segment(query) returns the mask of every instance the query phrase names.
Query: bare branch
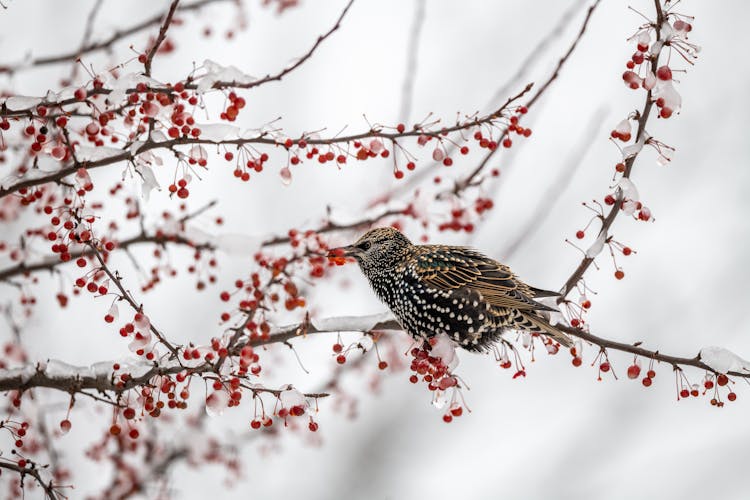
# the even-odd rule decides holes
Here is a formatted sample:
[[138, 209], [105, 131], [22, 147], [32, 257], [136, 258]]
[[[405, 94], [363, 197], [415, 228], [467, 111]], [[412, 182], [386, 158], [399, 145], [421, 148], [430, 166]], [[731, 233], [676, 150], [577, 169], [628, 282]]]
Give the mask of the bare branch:
[[14, 463], [0, 459], [0, 469], [6, 469], [18, 473], [20, 476], [22, 484], [26, 476], [31, 476], [39, 485], [43, 489], [45, 496], [48, 500], [58, 500], [64, 498], [57, 490], [59, 486], [54, 485], [53, 481], [45, 482], [42, 478], [36, 464], [30, 464], [26, 467], [21, 467]]
[[165, 38], [175, 12], [180, 0], [173, 0], [161, 26], [157, 37], [152, 46], [148, 51], [144, 65], [144, 72], [146, 76], [150, 76], [153, 59], [161, 44]]
[[[32, 68], [43, 66], [72, 62], [84, 55], [104, 50], [110, 50], [114, 44], [130, 36], [138, 33], [159, 24], [164, 18], [167, 13], [163, 13], [143, 21], [128, 28], [114, 32], [111, 36], [101, 41], [92, 43], [85, 43], [78, 49], [70, 52], [52, 56], [44, 56], [33, 59], [29, 62], [17, 65], [7, 66], [0, 66], [0, 73], [14, 73]], [[198, 0], [188, 4], [184, 4], [178, 8], [178, 12], [185, 12], [197, 10], [209, 4], [219, 2], [228, 1], [230, 0]]]
[[[100, 265], [100, 269], [103, 270], [110, 279], [116, 286], [120, 292], [120, 296], [130, 305], [135, 312], [143, 313], [142, 306], [135, 302], [132, 296], [124, 287], [119, 274], [109, 269], [101, 253], [95, 244], [89, 242], [88, 246]], [[171, 342], [167, 340], [165, 336], [150, 321], [150, 330], [159, 340], [172, 354], [174, 358], [179, 360], [179, 355], [177, 350]]]

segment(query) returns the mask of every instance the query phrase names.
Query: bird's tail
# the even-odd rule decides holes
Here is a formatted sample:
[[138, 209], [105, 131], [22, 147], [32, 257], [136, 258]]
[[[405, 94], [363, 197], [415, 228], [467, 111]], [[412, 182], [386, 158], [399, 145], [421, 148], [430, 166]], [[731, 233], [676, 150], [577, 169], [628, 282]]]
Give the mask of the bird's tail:
[[565, 333], [549, 323], [545, 318], [535, 314], [525, 314], [525, 319], [534, 325], [539, 331], [539, 333], [546, 335], [558, 342], [563, 346], [567, 348], [571, 347], [573, 343], [572, 339]]

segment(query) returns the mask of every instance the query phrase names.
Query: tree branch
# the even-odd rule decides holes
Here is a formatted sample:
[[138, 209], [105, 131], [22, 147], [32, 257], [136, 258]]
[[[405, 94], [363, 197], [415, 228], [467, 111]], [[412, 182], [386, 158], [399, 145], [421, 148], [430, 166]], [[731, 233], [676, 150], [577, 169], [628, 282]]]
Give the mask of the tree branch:
[[144, 73], [146, 76], [150, 76], [153, 59], [161, 44], [165, 38], [175, 12], [180, 0], [173, 0], [161, 26], [157, 37], [152, 46], [149, 50], [144, 65]]
[[[572, 274], [568, 278], [560, 291], [561, 295], [557, 302], [562, 303], [576, 286], [590, 266], [594, 261], [594, 257], [585, 256]], [[638, 119], [638, 126], [635, 138], [636, 144], [640, 141], [645, 141], [646, 137], [645, 127], [651, 112], [653, 104], [652, 91], [649, 90]], [[622, 190], [618, 187], [616, 201], [603, 221], [598, 236], [607, 234], [621, 210], [622, 203]], [[661, 26], [664, 21], [660, 0], [655, 0], [657, 17], [655, 25], [657, 38], [656, 42], [661, 44], [663, 41], [661, 37]], [[635, 161], [641, 151], [637, 152], [625, 160], [625, 168], [622, 178], [630, 178]], [[662, 43], [657, 54], [651, 58], [651, 70], [655, 75], [658, 65], [658, 61], [663, 47]]]
[[0, 460], [0, 469], [5, 469], [16, 472], [20, 475], [21, 485], [23, 483], [25, 476], [31, 476], [39, 485], [44, 491], [45, 497], [50, 500], [57, 500], [65, 498], [56, 491], [60, 487], [55, 485], [52, 480], [47, 483], [43, 480], [35, 464], [25, 467], [21, 467], [14, 463]]
[[[75, 61], [82, 56], [93, 52], [97, 52], [103, 50], [110, 50], [114, 44], [125, 38], [150, 28], [155, 25], [158, 25], [164, 18], [167, 13], [162, 13], [125, 29], [117, 31], [106, 39], [98, 42], [90, 43], [86, 43], [78, 49], [73, 51], [52, 56], [42, 56], [22, 64], [14, 65], [0, 66], [0, 73], [14, 73], [36, 67], [71, 62]], [[229, 0], [199, 0], [188, 4], [184, 4], [177, 9], [178, 12], [185, 12], [197, 10], [209, 4]]]
[[[113, 155], [94, 161], [86, 161], [66, 166], [55, 172], [32, 179], [20, 180], [6, 187], [0, 187], [0, 199], [22, 189], [59, 181], [83, 168], [88, 171], [125, 161], [133, 161], [139, 154], [158, 149], [174, 150], [175, 146], [183, 146], [205, 144], [221, 144], [227, 146], [262, 145], [277, 147], [285, 143], [277, 139], [268, 137], [266, 133], [262, 133], [255, 137], [224, 140], [205, 139], [198, 137], [184, 137], [158, 142], [152, 139], [143, 142], [132, 152], [132, 147], [128, 147]], [[369, 138], [378, 138], [392, 141], [403, 138], [424, 136], [439, 138], [445, 134], [459, 131], [498, 121], [508, 106], [522, 97], [532, 88], [528, 84], [521, 92], [510, 98], [500, 107], [494, 111], [480, 117], [468, 117], [463, 121], [458, 121], [455, 125], [434, 130], [417, 127], [413, 130], [401, 132], [386, 132], [379, 126], [367, 131], [345, 136], [336, 136], [318, 139], [302, 136], [292, 142], [296, 144], [303, 140], [309, 145], [331, 145], [359, 141]]]
[[[190, 374], [202, 374], [215, 373], [216, 364], [208, 362], [201, 362], [195, 366], [184, 366], [175, 359], [161, 364], [140, 361], [136, 363], [121, 362], [122, 369], [117, 373], [131, 373], [125, 382], [116, 378], [112, 367], [116, 362], [103, 362], [90, 367], [76, 367], [57, 361], [0, 371], [0, 392], [14, 390], [23, 391], [34, 388], [50, 388], [66, 392], [78, 392], [89, 389], [104, 393], [108, 392], [119, 394], [133, 388], [150, 384], [153, 378], [162, 375], [173, 375], [184, 371]], [[229, 356], [237, 356], [245, 345], [254, 347], [282, 343], [309, 335], [338, 332], [367, 332], [377, 330], [400, 330], [400, 327], [390, 313], [353, 317], [325, 318], [317, 321], [301, 323], [274, 328], [268, 338], [242, 341], [231, 347]]]

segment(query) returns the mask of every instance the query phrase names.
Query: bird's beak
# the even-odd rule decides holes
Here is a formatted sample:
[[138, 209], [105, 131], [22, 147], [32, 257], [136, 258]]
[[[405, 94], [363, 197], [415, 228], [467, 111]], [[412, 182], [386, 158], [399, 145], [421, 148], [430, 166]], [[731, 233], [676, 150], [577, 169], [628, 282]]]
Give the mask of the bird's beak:
[[327, 256], [331, 258], [354, 257], [360, 253], [360, 249], [352, 245], [348, 246], [330, 249]]

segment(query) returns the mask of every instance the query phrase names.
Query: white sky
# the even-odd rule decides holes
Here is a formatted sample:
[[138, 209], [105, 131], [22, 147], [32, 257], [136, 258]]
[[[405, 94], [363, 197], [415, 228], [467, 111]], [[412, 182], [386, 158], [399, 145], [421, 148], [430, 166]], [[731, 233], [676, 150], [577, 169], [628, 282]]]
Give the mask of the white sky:
[[[651, 389], [626, 379], [597, 382], [589, 348], [582, 368], [573, 369], [568, 356], [540, 357], [523, 380], [514, 380], [489, 357], [462, 353], [459, 372], [472, 388], [465, 395], [473, 412], [446, 426], [424, 388], [410, 385], [404, 372], [385, 377], [379, 396], [367, 391], [368, 375], [349, 374], [344, 385], [359, 394], [359, 418], [348, 420], [324, 401], [320, 415], [322, 446], [307, 446], [297, 435], [283, 436], [276, 451], [260, 454], [255, 443], [243, 448], [245, 480], [231, 489], [222, 489], [223, 471], [177, 467], [173, 485], [176, 498], [454, 498], [747, 498], [750, 392], [738, 381], [738, 401], [716, 411], [705, 399], [676, 402], [672, 369], [662, 366]], [[676, 10], [696, 16], [692, 39], [703, 47], [698, 63], [685, 74], [677, 74], [684, 110], [670, 121], [652, 120], [648, 132], [677, 149], [671, 166], [657, 167], [654, 153], [646, 150], [637, 161], [633, 178], [657, 222], [645, 224], [618, 218], [614, 235], [639, 253], [621, 260], [627, 277], [616, 283], [605, 253], [600, 259], [601, 271], [590, 270], [587, 283], [598, 292], [589, 319], [595, 333], [689, 357], [705, 345], [721, 345], [750, 358], [748, 327], [750, 230], [747, 222], [750, 150], [746, 130], [749, 99], [747, 4], [738, 0], [717, 3], [686, 0]], [[501, 154], [497, 162], [503, 171], [492, 211], [471, 244], [500, 259], [569, 155], [582, 140], [597, 110], [605, 109], [605, 121], [546, 221], [507, 263], [529, 284], [558, 289], [580, 258], [564, 241], [589, 220], [579, 202], [606, 194], [618, 152], [607, 139], [609, 130], [642, 102], [642, 94], [627, 90], [619, 77], [634, 46], [625, 42], [642, 21], [624, 2], [604, 1], [595, 14], [588, 32], [541, 105], [530, 112], [534, 134], [511, 159]], [[257, 126], [281, 116], [290, 135], [324, 127], [332, 134], [348, 123], [350, 131], [365, 129], [364, 114], [373, 122], [396, 123], [413, 7], [411, 2], [357, 0], [342, 26], [305, 65], [285, 80], [244, 94], [249, 104], [242, 126]], [[430, 112], [451, 122], [457, 111], [474, 112], [512, 75], [531, 47], [553, 27], [569, 2], [499, 2], [430, 0], [420, 45], [411, 118], [418, 119]], [[201, 185], [192, 188], [191, 207], [217, 197], [229, 231], [248, 234], [283, 233], [290, 227], [313, 225], [330, 204], [343, 218], [393, 182], [389, 161], [348, 166], [339, 172], [308, 165], [296, 171], [293, 184], [285, 188], [272, 171], [246, 185], [236, 182], [223, 162], [217, 160]], [[156, 58], [154, 77], [172, 81], [208, 57], [260, 77], [287, 64], [332, 24], [345, 1], [308, 1], [279, 17], [246, 1], [250, 28], [228, 43], [221, 35], [206, 41], [199, 34], [206, 24], [220, 32], [232, 25], [235, 10], [214, 6], [173, 32], [179, 54]], [[34, 358], [55, 357], [78, 365], [127, 355], [127, 346], [100, 321], [103, 306], [78, 300], [64, 313], [55, 306], [56, 281], [44, 278], [37, 292], [41, 305], [23, 334]], [[47, 54], [77, 45], [90, 2], [15, 2], [0, 13], [0, 49], [6, 62], [26, 53]], [[198, 297], [190, 280], [176, 280], [143, 297], [155, 323], [176, 338], [207, 339], [216, 334], [220, 287]], [[312, 302], [320, 315], [369, 313], [382, 310], [354, 266], [337, 270], [330, 286], [322, 286]], [[271, 379], [311, 390], [332, 368], [330, 336], [297, 343], [309, 375], [305, 375], [285, 348], [279, 348]], [[93, 411], [81, 409], [73, 413], [73, 431], [59, 441], [75, 472], [75, 499], [104, 486], [108, 473], [78, 453], [93, 438], [83, 424]], [[162, 10], [168, 2], [105, 2], [94, 37]], [[581, 24], [582, 12], [530, 71], [530, 82], [544, 79]], [[249, 409], [244, 405], [209, 424], [213, 434], [226, 438], [248, 434]], [[41, 94], [57, 85], [58, 68], [15, 77], [11, 86], [21, 94]], [[249, 258], [224, 257], [220, 282], [228, 284], [248, 271]], [[172, 203], [162, 192], [148, 206], [153, 215]], [[622, 378], [630, 358], [615, 354], [611, 359]], [[651, 2], [635, 0], [629, 4], [650, 16]], [[4, 303], [17, 292], [2, 286], [0, 296]], [[120, 44], [115, 61], [126, 57], [128, 44]], [[90, 426], [107, 425], [107, 415], [98, 415]], [[172, 257], [179, 263], [191, 255], [177, 250]], [[436, 241], [466, 242], [441, 234]], [[344, 294], [337, 284], [352, 282]], [[128, 272], [125, 257], [116, 264]], [[463, 173], [472, 165], [456, 162]]]

